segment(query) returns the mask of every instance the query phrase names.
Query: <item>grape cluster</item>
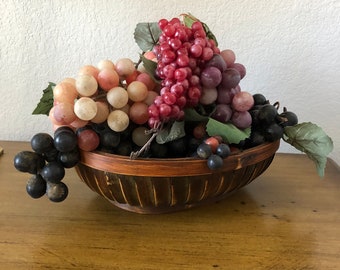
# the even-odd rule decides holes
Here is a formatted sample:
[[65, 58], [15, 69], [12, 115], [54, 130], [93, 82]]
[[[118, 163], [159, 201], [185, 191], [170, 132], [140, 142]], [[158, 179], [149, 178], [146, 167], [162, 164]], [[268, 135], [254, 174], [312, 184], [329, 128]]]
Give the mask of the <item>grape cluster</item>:
[[14, 167], [19, 171], [32, 174], [27, 183], [26, 188], [27, 193], [33, 198], [39, 198], [46, 194], [49, 199], [53, 202], [62, 202], [68, 195], [68, 186], [62, 181], [65, 175], [65, 169], [74, 167], [79, 162], [80, 158], [79, 150], [77, 146], [77, 136], [71, 128], [67, 127], [61, 127], [56, 130], [53, 137], [46, 133], [36, 133], [31, 139], [31, 145], [32, 151], [22, 151], [16, 154], [14, 158]]
[[259, 145], [265, 142], [272, 142], [281, 139], [283, 135], [283, 131], [284, 127], [289, 126], [293, 126], [297, 124], [298, 120], [297, 116], [294, 112], [288, 111], [285, 107], [282, 113], [278, 112], [279, 107], [279, 103], [270, 104], [270, 103], [263, 94], [258, 93], [253, 95], [254, 102], [254, 106], [251, 108], [250, 113], [252, 117], [251, 135], [246, 144], [247, 147], [251, 147]]

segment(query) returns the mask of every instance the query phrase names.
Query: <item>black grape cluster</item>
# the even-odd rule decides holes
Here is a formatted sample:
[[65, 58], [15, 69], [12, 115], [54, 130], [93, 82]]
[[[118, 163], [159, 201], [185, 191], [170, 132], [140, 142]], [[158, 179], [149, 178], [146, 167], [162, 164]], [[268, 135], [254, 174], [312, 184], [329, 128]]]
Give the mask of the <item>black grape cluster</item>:
[[267, 142], [272, 142], [281, 139], [284, 131], [284, 127], [296, 125], [298, 122], [297, 116], [294, 112], [288, 111], [285, 107], [282, 113], [278, 112], [279, 107], [279, 103], [270, 104], [270, 103], [263, 94], [258, 93], [253, 95], [254, 101], [254, 106], [251, 108], [250, 113], [252, 117], [251, 136], [246, 142], [246, 147], [253, 147], [261, 144]]
[[36, 199], [41, 197], [46, 194], [50, 201], [55, 202], [60, 202], [66, 199], [68, 195], [68, 186], [62, 181], [65, 175], [65, 169], [74, 167], [80, 161], [80, 155], [77, 143], [77, 137], [74, 131], [68, 127], [60, 127], [55, 132], [53, 137], [46, 133], [36, 133], [31, 139], [31, 145], [32, 151], [22, 151], [16, 154], [14, 158], [14, 167], [19, 171], [28, 173], [33, 175], [29, 179], [26, 186], [26, 191], [31, 197]]

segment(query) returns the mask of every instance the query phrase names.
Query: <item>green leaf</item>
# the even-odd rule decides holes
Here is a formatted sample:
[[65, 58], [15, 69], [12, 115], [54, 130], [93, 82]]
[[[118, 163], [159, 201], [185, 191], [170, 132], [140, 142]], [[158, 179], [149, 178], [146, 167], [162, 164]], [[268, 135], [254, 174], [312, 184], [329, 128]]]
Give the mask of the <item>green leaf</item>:
[[212, 33], [207, 24], [201, 21], [197, 18], [191, 14], [189, 13], [187, 14], [182, 14], [183, 16], [183, 20], [184, 24], [188, 27], [191, 27], [194, 22], [198, 21], [202, 23], [203, 27], [208, 38], [214, 40], [216, 44], [217, 47], [218, 45], [218, 43], [216, 38], [214, 34]]
[[146, 22], [148, 23], [139, 23], [137, 24], [135, 29], [134, 36], [135, 41], [141, 50], [144, 52], [152, 50], [153, 46], [157, 44], [161, 31], [159, 27], [157, 22], [151, 22], [153, 23]]
[[155, 77], [155, 71], [157, 67], [157, 63], [153, 61], [148, 59], [142, 55], [140, 55], [141, 60], [146, 71], [152, 78], [156, 83], [160, 83], [160, 81], [159, 79]]
[[308, 157], [315, 163], [317, 171], [320, 177], [323, 177], [328, 155], [333, 149], [333, 142], [331, 138], [322, 130], [322, 128], [313, 123], [309, 122], [305, 122], [293, 126], [289, 126], [284, 128], [284, 133], [283, 137], [284, 141], [290, 144], [297, 149], [307, 154]]
[[43, 90], [43, 94], [39, 102], [36, 107], [32, 113], [33, 115], [38, 114], [43, 114], [48, 116], [51, 108], [53, 107], [53, 101], [54, 103], [53, 96], [53, 89], [56, 84], [51, 82], [49, 82], [49, 84], [47, 88]]
[[245, 139], [249, 137], [251, 132], [251, 129], [249, 128], [242, 130], [230, 123], [225, 123], [227, 124], [218, 121], [211, 118], [209, 118], [209, 120], [207, 124], [207, 133], [211, 136], [220, 135], [226, 142], [230, 143], [234, 143], [236, 144]]
[[156, 142], [160, 144], [164, 144], [164, 143], [168, 142], [181, 138], [185, 136], [185, 122], [183, 121], [176, 121], [172, 123], [170, 127], [167, 127], [161, 130], [156, 137]]
[[204, 116], [200, 114], [194, 109], [190, 108], [185, 110], [185, 121], [192, 121], [197, 122], [195, 121], [202, 122], [210, 120], [208, 116]]

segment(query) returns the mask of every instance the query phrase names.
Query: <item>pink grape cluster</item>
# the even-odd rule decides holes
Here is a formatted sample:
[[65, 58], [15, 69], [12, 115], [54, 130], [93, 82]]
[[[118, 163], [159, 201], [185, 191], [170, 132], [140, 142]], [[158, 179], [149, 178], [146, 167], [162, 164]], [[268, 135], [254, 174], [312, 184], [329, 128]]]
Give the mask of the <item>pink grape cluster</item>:
[[174, 18], [169, 21], [165, 19], [161, 19], [158, 24], [162, 32], [159, 38], [159, 43], [152, 49], [157, 58], [157, 65], [156, 74], [162, 81], [159, 96], [155, 98], [154, 103], [149, 106], [149, 126], [153, 127], [160, 122], [166, 122], [170, 119], [181, 120], [184, 118], [184, 107], [193, 107], [198, 104], [201, 96], [202, 87], [200, 81], [201, 70], [205, 62], [209, 61], [215, 53], [220, 52], [214, 41], [208, 38], [201, 22], [194, 22], [191, 27], [188, 27], [177, 18]]

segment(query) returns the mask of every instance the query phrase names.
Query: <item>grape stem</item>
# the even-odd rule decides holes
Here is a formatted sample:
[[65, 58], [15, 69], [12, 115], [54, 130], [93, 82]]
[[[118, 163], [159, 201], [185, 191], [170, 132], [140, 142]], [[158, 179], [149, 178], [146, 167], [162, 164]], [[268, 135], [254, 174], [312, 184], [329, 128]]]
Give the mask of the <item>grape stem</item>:
[[144, 144], [140, 150], [131, 152], [130, 157], [130, 159], [135, 159], [139, 157], [139, 156], [150, 148], [152, 142], [156, 137], [159, 133], [159, 132], [162, 128], [163, 127], [163, 123], [158, 123], [155, 128], [149, 129], [151, 130], [146, 131], [146, 134], [151, 134], [152, 132], [152, 135], [148, 141]]

